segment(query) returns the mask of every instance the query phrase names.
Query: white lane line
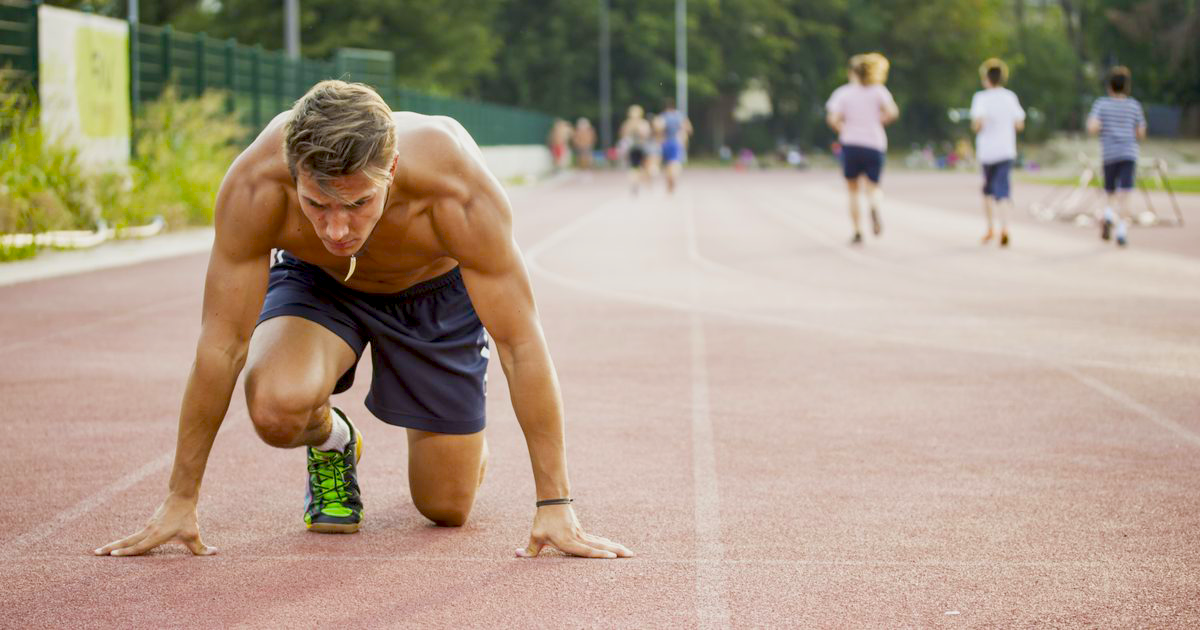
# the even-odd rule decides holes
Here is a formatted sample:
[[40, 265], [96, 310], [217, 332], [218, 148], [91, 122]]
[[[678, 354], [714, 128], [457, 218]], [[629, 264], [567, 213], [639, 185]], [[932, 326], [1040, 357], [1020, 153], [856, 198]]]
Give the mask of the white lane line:
[[[52, 536], [64, 527], [101, 505], [110, 501], [122, 492], [150, 476], [167, 467], [172, 462], [172, 453], [168, 452], [163, 454], [134, 471], [124, 476], [55, 516], [46, 523], [6, 544], [4, 548], [18, 553], [23, 549], [43, 541]], [[105, 543], [98, 543], [97, 548]]]
[[[726, 603], [727, 579], [723, 563], [725, 554], [721, 534], [720, 501], [715, 459], [714, 434], [710, 411], [709, 384], [706, 343], [703, 321], [699, 312], [693, 309], [689, 316], [690, 326], [692, 401], [692, 441], [696, 544], [696, 591], [699, 626], [705, 628], [726, 628], [730, 626], [730, 614]], [[691, 203], [684, 207], [686, 239], [690, 259], [698, 253]], [[693, 268], [689, 274], [689, 292], [693, 305], [699, 302], [699, 273]]]
[[1122, 391], [1097, 379], [1079, 372], [1070, 366], [1058, 365], [1059, 369], [1083, 384], [1141, 416], [1157, 424], [1161, 427], [1196, 446], [1200, 446], [1200, 435], [1170, 419], [1138, 401]]
[[146, 315], [171, 308], [198, 299], [199, 295], [188, 295], [164, 301], [152, 303], [129, 311], [103, 318], [81, 325], [63, 329], [49, 334], [8, 344], [0, 347], [0, 355], [5, 353], [54, 340], [101, 328], [108, 325], [142, 317]]

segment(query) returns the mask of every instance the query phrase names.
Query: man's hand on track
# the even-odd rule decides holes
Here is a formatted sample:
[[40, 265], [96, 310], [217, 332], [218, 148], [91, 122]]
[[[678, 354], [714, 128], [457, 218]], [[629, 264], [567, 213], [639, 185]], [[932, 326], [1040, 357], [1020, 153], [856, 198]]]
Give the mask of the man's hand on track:
[[632, 551], [620, 544], [605, 538], [588, 534], [581, 529], [573, 509], [570, 505], [550, 505], [538, 509], [534, 522], [528, 547], [516, 550], [517, 557], [533, 558], [537, 556], [545, 546], [551, 546], [566, 554], [583, 557], [608, 559], [634, 556]]
[[134, 556], [143, 554], [167, 542], [180, 542], [195, 555], [211, 555], [217, 552], [216, 548], [205, 545], [200, 538], [195, 501], [172, 497], [168, 497], [161, 505], [143, 529], [132, 535], [94, 550], [94, 554], [100, 556]]

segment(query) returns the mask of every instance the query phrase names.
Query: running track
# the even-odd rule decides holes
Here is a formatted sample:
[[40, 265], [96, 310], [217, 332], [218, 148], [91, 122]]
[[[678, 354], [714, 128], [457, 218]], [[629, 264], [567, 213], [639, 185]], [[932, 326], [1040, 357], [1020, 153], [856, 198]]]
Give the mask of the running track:
[[[1012, 249], [982, 248], [975, 176], [889, 175], [884, 238], [851, 250], [843, 195], [834, 174], [689, 172], [674, 199], [657, 189], [633, 199], [618, 174], [570, 178], [513, 192], [518, 227], [565, 395], [573, 492], [584, 528], [630, 545], [638, 558], [612, 561], [512, 557], [527, 538], [534, 500], [528, 460], [497, 361], [490, 379], [490, 468], [470, 523], [458, 531], [428, 526], [408, 499], [404, 433], [372, 420], [361, 404], [366, 379], [340, 399], [367, 437], [361, 475], [368, 520], [356, 536], [319, 536], [302, 528], [303, 455], [266, 447], [254, 437], [239, 389], [210, 461], [200, 507], [202, 535], [220, 554], [196, 559], [175, 545], [141, 558], [94, 558], [89, 551], [137, 529], [163, 497], [174, 442], [176, 415], [197, 334], [205, 254], [0, 287], [0, 467], [6, 505], [0, 516], [0, 627], [310, 627], [329, 624], [371, 627], [873, 627], [1088, 626], [1197, 627], [1200, 619], [1200, 230], [1134, 229], [1128, 251], [1101, 244], [1092, 230], [1017, 220]], [[1190, 226], [1200, 226], [1200, 200], [1185, 198]]]

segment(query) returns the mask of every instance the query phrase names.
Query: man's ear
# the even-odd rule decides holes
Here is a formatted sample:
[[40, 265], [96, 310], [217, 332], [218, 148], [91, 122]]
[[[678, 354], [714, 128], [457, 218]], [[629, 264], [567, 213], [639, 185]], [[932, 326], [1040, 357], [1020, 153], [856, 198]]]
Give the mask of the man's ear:
[[398, 164], [399, 156], [398, 152], [394, 154], [390, 169], [390, 176], [394, 178], [395, 174]]

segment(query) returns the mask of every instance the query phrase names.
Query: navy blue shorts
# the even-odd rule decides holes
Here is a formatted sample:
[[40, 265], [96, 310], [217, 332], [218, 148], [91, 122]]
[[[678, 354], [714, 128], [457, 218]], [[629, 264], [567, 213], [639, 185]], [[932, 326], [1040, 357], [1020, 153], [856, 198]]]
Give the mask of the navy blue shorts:
[[[488, 337], [471, 303], [458, 268], [397, 293], [375, 294], [349, 289], [317, 267], [281, 251], [275, 255], [259, 323], [278, 316], [296, 316], [317, 323], [342, 338], [360, 358], [366, 345], [370, 342], [373, 371], [371, 386], [365, 404], [374, 415], [392, 425], [445, 434], [472, 434], [484, 429]], [[338, 381], [332, 393], [343, 393], [353, 384], [356, 366], [352, 366]]]
[[844, 145], [842, 149], [842, 157], [844, 177], [849, 180], [857, 179], [862, 174], [866, 174], [869, 180], [875, 183], [879, 183], [884, 163], [884, 152], [875, 149], [852, 145]]
[[999, 162], [983, 165], [983, 169], [985, 181], [983, 189], [983, 194], [998, 200], [1010, 198], [1010, 172], [1014, 160], [1004, 160]]
[[662, 145], [662, 159], [665, 164], [674, 162], [678, 162], [682, 160], [682, 143], [677, 140], [667, 140]]
[[1105, 190], [1109, 193], [1113, 193], [1119, 190], [1131, 190], [1134, 186], [1134, 177], [1137, 163], [1133, 160], [1120, 160], [1103, 164], [1104, 180]]

